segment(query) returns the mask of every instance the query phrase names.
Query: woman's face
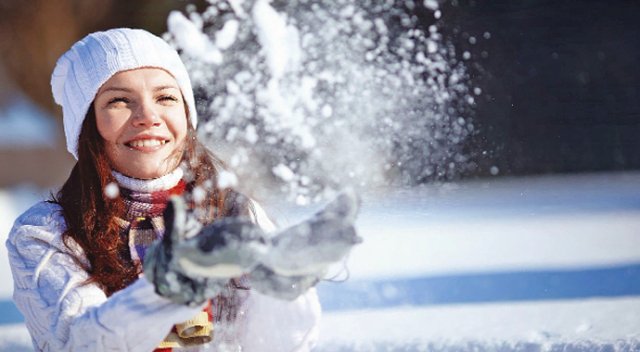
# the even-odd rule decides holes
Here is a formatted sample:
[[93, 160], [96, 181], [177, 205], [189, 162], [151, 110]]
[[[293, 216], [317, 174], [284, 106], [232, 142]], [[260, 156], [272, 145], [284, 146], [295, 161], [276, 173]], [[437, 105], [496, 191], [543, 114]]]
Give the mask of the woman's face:
[[143, 68], [115, 73], [99, 90], [94, 101], [94, 106], [98, 131], [104, 140], [107, 156], [113, 168], [124, 175], [141, 179], [150, 179], [160, 177], [174, 170], [180, 162], [187, 131], [187, 119], [185, 107], [181, 92], [173, 76], [161, 69], [153, 68]]

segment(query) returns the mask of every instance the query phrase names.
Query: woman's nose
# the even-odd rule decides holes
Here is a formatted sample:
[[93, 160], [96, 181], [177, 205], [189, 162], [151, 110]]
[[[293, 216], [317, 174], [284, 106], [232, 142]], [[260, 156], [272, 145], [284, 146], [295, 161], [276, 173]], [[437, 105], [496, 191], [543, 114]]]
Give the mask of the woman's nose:
[[160, 125], [161, 121], [160, 117], [157, 112], [154, 108], [152, 104], [147, 102], [142, 102], [136, 110], [135, 116], [133, 120], [134, 125], [139, 126], [155, 126]]

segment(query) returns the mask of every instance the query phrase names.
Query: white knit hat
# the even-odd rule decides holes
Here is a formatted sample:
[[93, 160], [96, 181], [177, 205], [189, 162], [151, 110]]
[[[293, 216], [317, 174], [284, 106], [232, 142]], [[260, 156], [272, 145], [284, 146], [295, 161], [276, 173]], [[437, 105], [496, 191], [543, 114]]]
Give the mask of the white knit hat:
[[78, 155], [78, 139], [85, 116], [99, 89], [107, 80], [117, 72], [145, 67], [161, 68], [169, 72], [176, 80], [187, 104], [190, 120], [195, 129], [197, 122], [197, 116], [192, 88], [188, 73], [177, 52], [162, 39], [144, 30], [138, 29], [118, 28], [100, 32], [92, 33], [74, 44], [71, 49], [60, 57], [52, 74], [51, 83], [54, 101], [63, 107], [63, 121], [68, 151], [77, 159]]

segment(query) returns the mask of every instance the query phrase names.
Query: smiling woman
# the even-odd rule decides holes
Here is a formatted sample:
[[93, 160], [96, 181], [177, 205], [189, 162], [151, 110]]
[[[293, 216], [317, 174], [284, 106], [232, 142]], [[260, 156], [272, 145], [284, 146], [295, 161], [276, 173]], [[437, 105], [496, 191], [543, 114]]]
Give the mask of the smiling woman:
[[[282, 272], [291, 249], [269, 237], [274, 226], [257, 203], [233, 189], [218, 187], [218, 175], [226, 166], [199, 142], [196, 135], [197, 114], [189, 76], [176, 51], [161, 39], [141, 29], [114, 29], [90, 34], [78, 42], [59, 59], [50, 81], [55, 101], [62, 106], [67, 149], [78, 160], [69, 177], [53, 199], [36, 204], [17, 219], [6, 243], [14, 281], [14, 301], [24, 316], [36, 350], [113, 351], [143, 351], [185, 348], [189, 350], [308, 351], [317, 339], [320, 308], [314, 285], [322, 278], [324, 265], [340, 260], [354, 242], [355, 205], [333, 208], [304, 226], [283, 231], [290, 243], [297, 243], [302, 228], [307, 236], [344, 234], [354, 240], [328, 254], [321, 263], [307, 257], [294, 276]], [[267, 248], [278, 250], [282, 263], [267, 259]], [[198, 264], [198, 274], [179, 265], [186, 262]], [[235, 270], [216, 272], [218, 267], [230, 267]]]
[[121, 173], [140, 179], [151, 179], [161, 177], [177, 167], [181, 159], [183, 145], [187, 132], [187, 113], [182, 95], [174, 78], [166, 71], [156, 68], [143, 68], [134, 70], [120, 72], [111, 77], [99, 90], [93, 105], [95, 113], [97, 128], [105, 143], [105, 150], [113, 168]]

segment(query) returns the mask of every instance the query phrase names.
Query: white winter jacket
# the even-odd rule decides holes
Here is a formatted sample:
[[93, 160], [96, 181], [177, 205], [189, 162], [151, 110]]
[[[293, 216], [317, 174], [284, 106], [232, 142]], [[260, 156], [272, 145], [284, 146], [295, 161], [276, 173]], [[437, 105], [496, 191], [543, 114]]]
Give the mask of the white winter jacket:
[[[104, 292], [95, 284], [83, 284], [89, 276], [73, 258], [86, 263], [85, 257], [80, 247], [70, 249], [63, 243], [61, 235], [66, 227], [58, 204], [41, 202], [29, 209], [17, 219], [10, 233], [6, 244], [14, 280], [14, 301], [24, 316], [36, 351], [152, 351], [163, 339], [175, 324], [189, 319], [201, 311], [201, 307], [192, 308], [174, 303], [155, 293], [153, 285], [142, 277], [129, 286], [107, 298]], [[292, 302], [278, 300], [250, 290], [239, 311], [236, 331], [242, 351], [305, 351], [310, 349], [317, 339], [320, 311], [320, 305], [314, 289]], [[199, 351], [216, 350], [220, 347], [214, 330], [214, 343], [194, 349]], [[265, 213], [258, 209], [258, 217]]]

